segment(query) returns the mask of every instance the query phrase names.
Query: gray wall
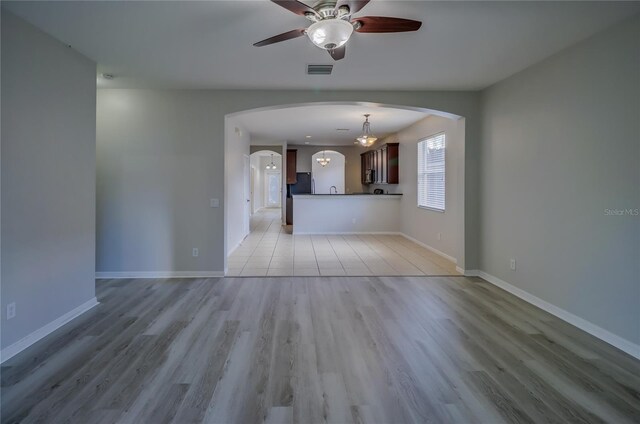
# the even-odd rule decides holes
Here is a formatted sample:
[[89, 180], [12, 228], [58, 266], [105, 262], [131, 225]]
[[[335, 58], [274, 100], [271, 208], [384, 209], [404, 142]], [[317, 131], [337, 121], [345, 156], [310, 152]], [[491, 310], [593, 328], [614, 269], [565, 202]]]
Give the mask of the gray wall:
[[[95, 178], [96, 68], [93, 62], [6, 11], [2, 9], [1, 60], [2, 64], [1, 99], [2, 114], [1, 127], [2, 148], [1, 163], [1, 245], [2, 349], [10, 345], [93, 298], [95, 294], [94, 278], [95, 250]], [[16, 302], [17, 316], [6, 321], [6, 304]]]
[[[635, 18], [581, 43], [486, 90], [483, 96], [484, 129], [481, 155], [481, 269], [530, 293], [635, 343], [640, 343], [640, 216], [607, 216], [606, 209], [640, 208], [640, 17]], [[517, 259], [517, 271], [510, 271], [509, 258]]]
[[[222, 270], [220, 254], [224, 235], [223, 214], [223, 145], [224, 115], [217, 123], [208, 93], [195, 91], [176, 91], [98, 90], [97, 123], [97, 272], [199, 271]], [[210, 208], [210, 198], [220, 198], [220, 208]], [[199, 248], [199, 257], [192, 257], [193, 247]], [[241, 173], [243, 165], [241, 161], [238, 165]]]
[[[224, 200], [223, 205], [234, 205], [233, 209], [223, 209], [228, 251], [225, 257], [236, 248], [250, 231], [249, 219], [250, 207], [247, 201], [250, 197], [250, 134], [240, 124], [236, 118], [227, 118], [225, 128], [225, 146], [224, 155], [227, 185], [224, 190]], [[186, 251], [191, 252], [190, 247]], [[185, 268], [177, 268], [182, 271]]]
[[[218, 209], [209, 208], [209, 197], [223, 198], [225, 183], [225, 115], [261, 107], [312, 102], [358, 101], [431, 108], [467, 117], [467, 154], [468, 198], [464, 205], [471, 210], [465, 215], [473, 222], [477, 216], [478, 193], [477, 164], [480, 128], [480, 93], [458, 92], [438, 92], [338, 91], [334, 92], [231, 90], [158, 90], [110, 89], [98, 90], [97, 127], [98, 171], [98, 211], [97, 270], [101, 272], [174, 271], [223, 271], [225, 257], [224, 246], [225, 228], [223, 205]], [[236, 187], [239, 182], [237, 171], [242, 169], [242, 155], [251, 153], [248, 143], [246, 148], [233, 149], [227, 164], [228, 187]], [[477, 225], [469, 225], [467, 246], [477, 242]], [[200, 258], [191, 258], [191, 247], [200, 246]], [[468, 250], [467, 257], [474, 268], [475, 251]], [[240, 210], [238, 205], [228, 205], [233, 210]]]
[[[374, 184], [367, 188], [371, 192], [375, 188], [380, 188], [390, 193], [403, 193], [401, 204], [401, 232], [457, 260], [463, 256], [464, 238], [464, 172], [465, 126], [464, 119], [453, 119], [431, 115], [408, 127], [377, 142], [372, 148], [374, 149], [385, 143], [399, 142], [399, 185]], [[445, 133], [446, 144], [445, 169], [445, 212], [439, 212], [417, 207], [417, 145], [420, 140], [441, 132]], [[442, 237], [438, 240], [438, 232]], [[458, 266], [463, 266], [461, 260]]]

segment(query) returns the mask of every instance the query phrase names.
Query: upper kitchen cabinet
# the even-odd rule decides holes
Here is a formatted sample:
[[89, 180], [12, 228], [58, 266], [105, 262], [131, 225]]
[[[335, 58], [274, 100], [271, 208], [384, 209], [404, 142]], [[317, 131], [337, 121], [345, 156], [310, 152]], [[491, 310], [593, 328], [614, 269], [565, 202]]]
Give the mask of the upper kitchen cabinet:
[[399, 184], [399, 143], [388, 143], [386, 146], [385, 160], [387, 171], [386, 183], [391, 184]]
[[388, 143], [381, 146], [377, 149], [368, 151], [361, 154], [361, 180], [362, 184], [399, 184], [399, 143]]
[[297, 150], [293, 149], [287, 149], [286, 160], [286, 184], [297, 184]]

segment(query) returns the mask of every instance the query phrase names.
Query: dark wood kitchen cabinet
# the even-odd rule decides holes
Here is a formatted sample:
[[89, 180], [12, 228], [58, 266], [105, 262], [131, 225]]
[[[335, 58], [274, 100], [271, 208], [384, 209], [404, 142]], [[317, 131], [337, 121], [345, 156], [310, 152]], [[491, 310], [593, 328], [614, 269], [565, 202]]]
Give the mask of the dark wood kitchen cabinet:
[[293, 199], [291, 195], [290, 186], [288, 185], [297, 184], [297, 150], [293, 149], [287, 149], [286, 154], [286, 175], [287, 193], [285, 207], [285, 221], [287, 225], [293, 225]]
[[291, 197], [287, 197], [286, 200], [285, 221], [286, 225], [292, 225], [293, 223], [293, 198]]
[[371, 184], [399, 184], [399, 143], [388, 143], [381, 146], [377, 149], [368, 151], [361, 154], [361, 183], [366, 185]]
[[399, 184], [399, 143], [389, 143], [385, 146], [387, 147], [386, 154], [386, 163], [387, 171], [386, 182], [389, 184]]
[[369, 172], [371, 168], [370, 161], [370, 155], [366, 152], [361, 154], [361, 184], [369, 184], [371, 183], [370, 179], [370, 175]]
[[287, 149], [286, 156], [286, 184], [297, 184], [297, 150], [293, 149]]

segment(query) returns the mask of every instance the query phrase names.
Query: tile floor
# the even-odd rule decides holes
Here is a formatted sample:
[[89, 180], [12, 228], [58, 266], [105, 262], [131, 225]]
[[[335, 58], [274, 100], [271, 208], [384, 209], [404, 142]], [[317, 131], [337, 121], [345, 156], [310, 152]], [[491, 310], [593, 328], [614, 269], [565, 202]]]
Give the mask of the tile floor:
[[281, 223], [281, 209], [261, 209], [251, 218], [251, 232], [236, 250], [228, 258], [228, 276], [356, 276], [377, 275], [381, 276], [398, 275], [412, 276], [435, 275], [460, 275], [455, 269], [455, 264], [399, 235], [292, 235]]

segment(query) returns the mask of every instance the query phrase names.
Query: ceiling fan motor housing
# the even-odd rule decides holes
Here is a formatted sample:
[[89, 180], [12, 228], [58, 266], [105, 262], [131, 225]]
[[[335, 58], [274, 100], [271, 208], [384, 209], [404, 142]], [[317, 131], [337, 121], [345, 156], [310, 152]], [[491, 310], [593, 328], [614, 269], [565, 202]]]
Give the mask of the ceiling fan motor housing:
[[319, 0], [313, 4], [312, 8], [322, 15], [334, 10], [337, 3], [337, 1], [335, 0]]

